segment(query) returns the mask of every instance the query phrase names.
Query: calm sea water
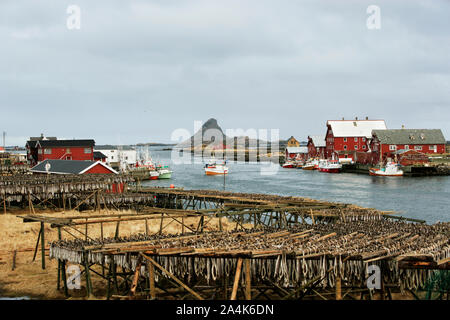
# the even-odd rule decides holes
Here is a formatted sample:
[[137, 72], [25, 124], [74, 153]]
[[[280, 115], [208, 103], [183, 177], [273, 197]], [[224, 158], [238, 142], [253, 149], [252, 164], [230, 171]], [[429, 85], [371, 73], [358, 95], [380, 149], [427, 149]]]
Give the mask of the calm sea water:
[[[280, 167], [277, 173], [273, 175], [261, 175], [261, 167], [267, 167], [267, 163], [256, 163], [228, 162], [230, 173], [226, 176], [225, 187], [226, 191], [257, 193], [264, 193], [305, 197], [316, 199], [356, 204], [361, 206], [396, 212], [402, 216], [426, 220], [429, 224], [439, 221], [449, 221], [450, 215], [450, 176], [434, 177], [375, 177], [367, 175], [346, 173], [332, 174], [294, 169], [284, 169]], [[171, 162], [171, 152], [158, 150], [151, 150], [151, 154], [154, 160], [169, 165], [174, 172], [171, 180], [164, 180], [146, 181], [145, 185], [169, 187], [171, 183], [176, 187], [182, 187], [186, 189], [224, 189], [224, 176], [205, 176], [202, 163], [176, 165]]]

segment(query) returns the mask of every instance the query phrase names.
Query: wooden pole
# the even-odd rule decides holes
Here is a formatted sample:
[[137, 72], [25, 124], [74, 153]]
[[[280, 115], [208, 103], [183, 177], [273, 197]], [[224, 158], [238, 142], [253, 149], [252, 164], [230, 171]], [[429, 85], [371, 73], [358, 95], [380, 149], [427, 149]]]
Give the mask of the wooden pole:
[[235, 277], [233, 286], [232, 293], [230, 299], [231, 300], [236, 300], [237, 292], [238, 289], [241, 272], [243, 260], [242, 258], [239, 258], [237, 264]]
[[45, 269], [45, 242], [44, 231], [44, 222], [41, 222], [41, 255], [42, 269]]
[[251, 300], [251, 260], [249, 259], [245, 259], [244, 263], [245, 265], [245, 299], [247, 300]]
[[142, 259], [139, 259], [138, 263], [137, 263], [135, 272], [133, 278], [130, 292], [130, 296], [134, 296], [135, 295], [139, 279], [141, 266], [142, 266]]
[[[115, 234], [115, 238], [116, 240], [119, 236], [119, 232], [120, 220], [117, 222]], [[121, 218], [119, 215], [119, 219]]]
[[16, 267], [16, 262], [17, 250], [14, 250], [12, 260], [12, 271], [14, 271]]
[[[60, 288], [61, 274], [61, 266], [62, 262], [59, 258], [58, 260], [58, 264], [57, 285], [57, 289], [59, 292]], [[58, 227], [58, 239], [61, 240], [61, 227]]]
[[63, 209], [63, 213], [64, 213], [66, 209], [65, 206], [65, 200], [64, 191], [62, 194]]
[[40, 229], [37, 240], [35, 248], [33, 257], [32, 261], [34, 262], [38, 251], [39, 242], [41, 237], [42, 230], [40, 227]]
[[86, 287], [87, 295], [88, 299], [91, 295], [92, 291], [92, 283], [91, 283], [89, 267], [87, 254], [85, 251], [85, 257], [84, 261], [85, 269]]
[[63, 282], [64, 294], [67, 298], [69, 296], [68, 291], [66, 275], [66, 262], [63, 260], [61, 264], [62, 280]]
[[336, 278], [336, 300], [342, 300], [341, 278], [340, 275], [337, 275]]
[[160, 228], [159, 232], [160, 236], [162, 234], [163, 226], [163, 219], [164, 219], [163, 217], [164, 213], [161, 213]]
[[148, 262], [147, 263], [147, 267], [149, 274], [149, 281], [150, 293], [150, 297], [152, 300], [156, 299], [155, 284], [155, 277], [154, 266], [152, 263]]
[[151, 258], [145, 255], [141, 254], [142, 257], [149, 261], [155, 266], [159, 269], [164, 272], [172, 279], [178, 284], [190, 293], [196, 298], [200, 300], [205, 300], [201, 296], [186, 285], [182, 282], [176, 277], [155, 261]]
[[228, 297], [228, 277], [229, 276], [225, 275], [223, 280], [224, 292], [224, 296], [223, 298], [225, 301]]

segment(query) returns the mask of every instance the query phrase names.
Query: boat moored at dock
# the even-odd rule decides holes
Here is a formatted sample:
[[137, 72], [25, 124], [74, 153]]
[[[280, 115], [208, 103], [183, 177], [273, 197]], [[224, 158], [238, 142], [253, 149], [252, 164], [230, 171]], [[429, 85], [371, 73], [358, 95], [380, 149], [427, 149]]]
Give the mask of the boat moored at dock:
[[321, 160], [319, 164], [319, 168], [318, 170], [322, 172], [333, 173], [338, 173], [341, 171], [342, 167], [342, 165], [336, 160]]
[[369, 174], [373, 176], [403, 176], [404, 174], [403, 170], [400, 169], [400, 165], [398, 163], [392, 162], [388, 162], [385, 167], [375, 168], [370, 168], [369, 170]]

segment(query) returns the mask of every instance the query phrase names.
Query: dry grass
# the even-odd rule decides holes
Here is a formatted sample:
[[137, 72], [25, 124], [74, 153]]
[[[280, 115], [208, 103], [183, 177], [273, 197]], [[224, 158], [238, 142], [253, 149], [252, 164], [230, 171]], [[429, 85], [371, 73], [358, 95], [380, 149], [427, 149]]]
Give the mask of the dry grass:
[[[41, 252], [37, 254], [36, 260], [32, 263], [33, 253], [40, 227], [40, 223], [24, 223], [15, 214], [25, 214], [29, 212], [16, 212], [13, 214], [0, 214], [0, 229], [2, 233], [0, 240], [0, 296], [17, 297], [25, 296], [43, 299], [64, 299], [62, 292], [56, 289], [57, 271], [57, 261], [48, 259], [48, 250], [45, 270], [41, 270]], [[145, 221], [128, 221], [120, 223], [120, 236], [127, 236], [138, 233], [145, 233]], [[163, 233], [173, 234], [182, 232], [182, 226], [171, 219], [165, 218], [163, 222], [164, 229]], [[57, 230], [45, 224], [45, 240], [48, 248], [48, 242], [57, 240]], [[106, 223], [103, 228], [104, 237], [114, 237], [116, 223]], [[149, 233], [157, 233], [160, 227], [160, 219], [148, 220]], [[88, 230], [89, 237], [94, 238], [100, 237], [100, 225], [89, 225]], [[59, 213], [39, 212], [39, 214], [50, 214], [55, 217], [65, 217], [81, 215], [79, 212], [71, 212]], [[219, 220], [214, 218], [205, 226], [205, 230], [218, 230]], [[105, 283], [100, 277], [93, 275], [93, 288], [103, 288]], [[185, 224], [195, 229], [200, 218], [185, 218]], [[236, 224], [223, 219], [222, 224], [225, 230], [235, 229]], [[92, 212], [92, 214], [109, 214], [132, 213], [132, 211], [105, 211], [99, 212]], [[12, 271], [13, 251], [17, 249], [16, 262], [16, 269]], [[79, 292], [70, 292], [72, 297], [83, 297], [84, 289]], [[62, 232], [63, 238], [74, 238], [67, 233]], [[101, 290], [93, 293], [97, 296], [105, 295]], [[68, 229], [73, 235], [82, 236], [72, 229]], [[84, 226], [77, 229], [84, 232]], [[81, 214], [88, 215], [88, 211]]]

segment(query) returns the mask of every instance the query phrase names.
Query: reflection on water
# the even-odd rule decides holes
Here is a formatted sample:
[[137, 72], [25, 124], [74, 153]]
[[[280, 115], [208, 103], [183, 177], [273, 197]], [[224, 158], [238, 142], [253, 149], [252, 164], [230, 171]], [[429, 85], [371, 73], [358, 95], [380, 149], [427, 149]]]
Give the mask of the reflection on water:
[[[377, 177], [366, 175], [345, 173], [337, 174], [331, 174], [314, 171], [305, 171], [297, 169], [284, 169], [280, 167], [276, 175], [260, 175], [261, 166], [268, 164], [228, 162], [230, 172], [225, 178], [226, 191], [258, 193], [267, 193], [297, 196], [348, 203], [385, 210], [393, 210], [402, 215], [413, 218], [423, 219], [430, 223], [449, 220], [450, 196], [450, 177]], [[147, 181], [143, 185], [163, 186], [168, 187], [172, 184], [187, 189], [211, 189], [224, 190], [224, 176], [208, 176], [204, 174], [203, 163], [198, 163], [191, 164], [171, 165], [174, 172], [170, 180]], [[153, 150], [151, 156], [169, 164], [171, 151], [157, 151]]]

